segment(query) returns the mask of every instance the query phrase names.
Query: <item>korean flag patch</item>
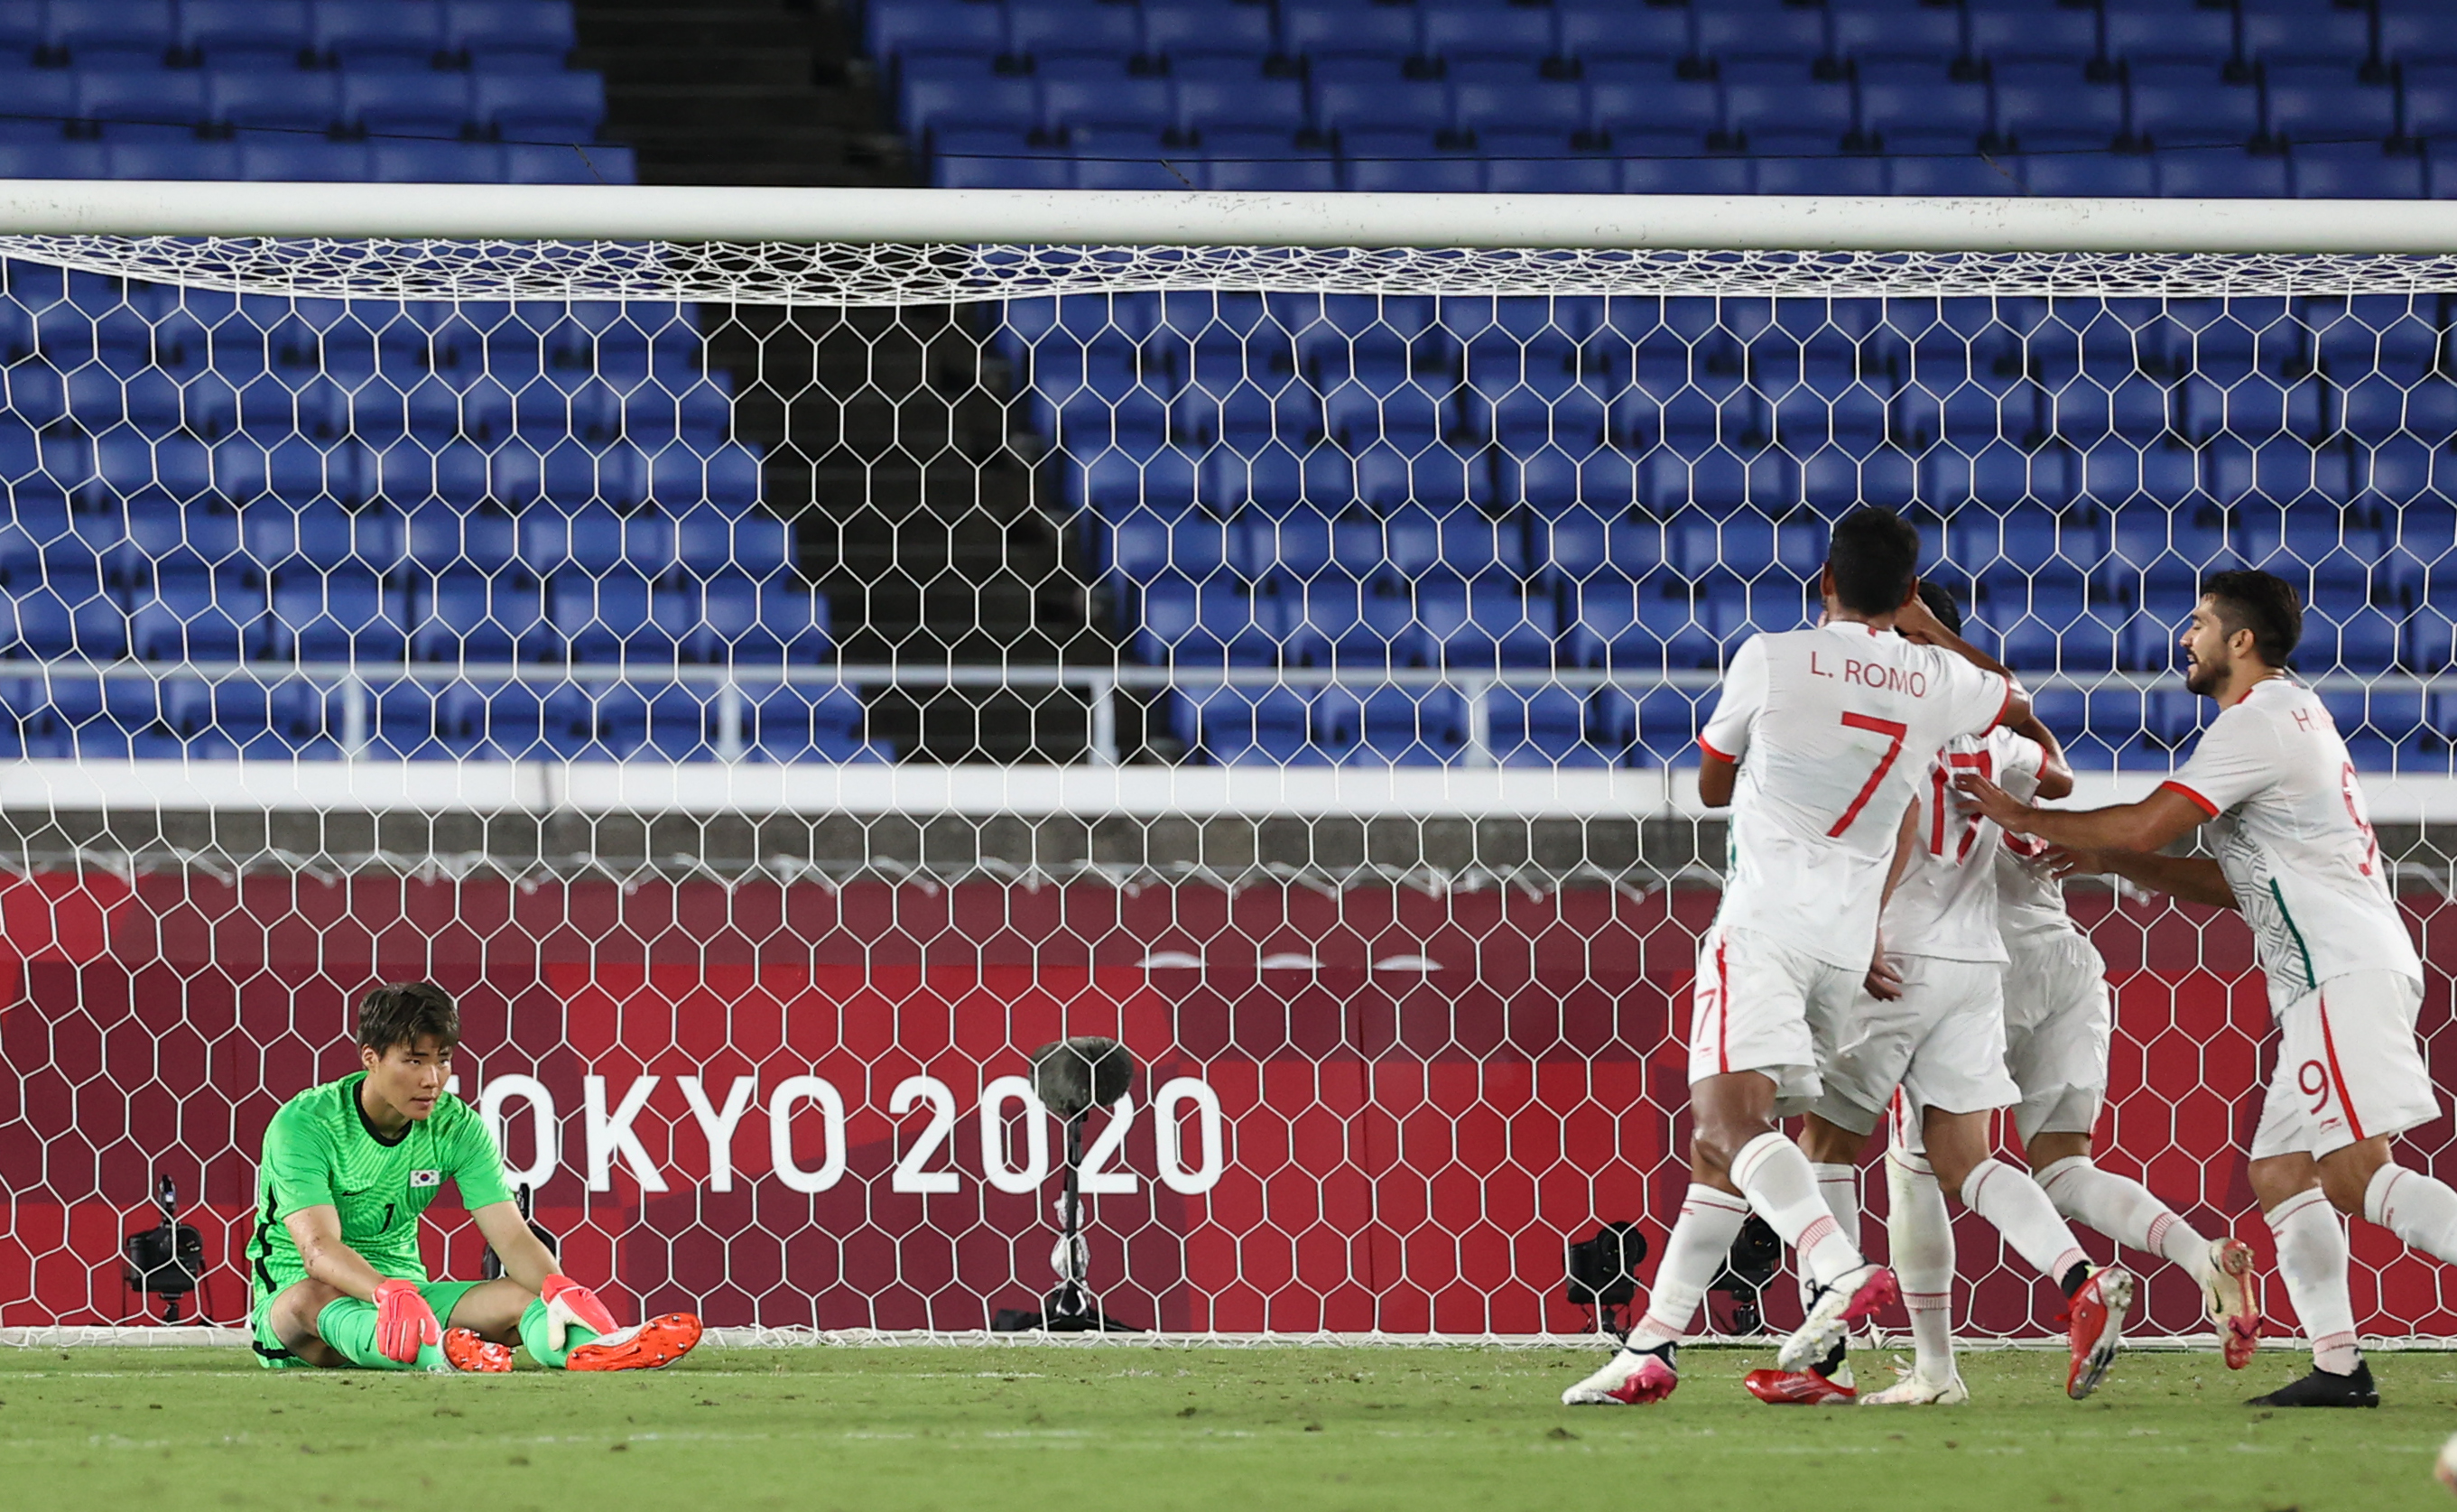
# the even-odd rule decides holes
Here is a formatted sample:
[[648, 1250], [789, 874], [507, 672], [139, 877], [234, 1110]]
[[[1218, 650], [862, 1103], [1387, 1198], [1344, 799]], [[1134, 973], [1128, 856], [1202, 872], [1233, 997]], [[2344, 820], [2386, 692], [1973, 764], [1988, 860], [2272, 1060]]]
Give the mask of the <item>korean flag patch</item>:
[[417, 1170], [410, 1173], [408, 1185], [411, 1189], [433, 1188], [440, 1186], [441, 1171], [436, 1170]]

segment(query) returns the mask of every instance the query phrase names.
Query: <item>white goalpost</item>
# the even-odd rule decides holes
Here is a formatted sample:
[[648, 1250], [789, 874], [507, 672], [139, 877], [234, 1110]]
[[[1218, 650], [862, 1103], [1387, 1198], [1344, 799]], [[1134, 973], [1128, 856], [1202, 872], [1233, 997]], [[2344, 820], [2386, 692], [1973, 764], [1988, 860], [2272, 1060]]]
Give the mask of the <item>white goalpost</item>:
[[[1907, 511], [1982, 639], [2020, 671], [2096, 800], [2144, 792], [2182, 758], [2202, 717], [2166, 653], [2201, 572], [2233, 564], [2285, 572], [2311, 606], [2298, 670], [2332, 702], [2428, 964], [2427, 1044], [2457, 1054], [2448, 1022], [2457, 871], [2457, 204], [0, 182], [0, 1340], [187, 1339], [243, 1316], [258, 1139], [284, 1097], [347, 1068], [350, 1010], [375, 982], [429, 978], [458, 996], [467, 1032], [455, 1070], [564, 1253], [650, 1310], [690, 1307], [730, 1338], [944, 1336], [1039, 1312], [1068, 1263], [1052, 1218], [1068, 1144], [1031, 1079], [1036, 1046], [1095, 1034], [1132, 1053], [1129, 1091], [1084, 1125], [1083, 1281], [1117, 1321], [1163, 1336], [1538, 1340], [1595, 1326], [1566, 1290], [1564, 1246], [1625, 1221], [1659, 1246], [1683, 1186], [1685, 994], [1723, 866], [1722, 823], [1695, 801], [1693, 737], [1724, 659], [1748, 632], [1803, 624], [1829, 521], [1861, 503]], [[2240, 923], [2159, 901], [2075, 890], [2118, 1003], [2103, 1155], [2186, 1214], [2265, 1244], [2240, 1168], [2267, 1017]], [[2391, 1342], [2457, 1336], [2438, 1272], [2357, 1236], [2361, 1326]], [[2019, 1342], [2056, 1310], [1979, 1229], [1963, 1233], [1965, 1333]], [[122, 1267], [123, 1240], [163, 1221], [198, 1230], [202, 1274], [191, 1292]], [[2138, 1332], [2155, 1340], [2200, 1328], [2190, 1278], [2153, 1273]], [[1710, 1301], [1712, 1330], [1753, 1334], [1795, 1307], [1787, 1279]], [[476, 1274], [475, 1231], [446, 1220], [428, 1236], [437, 1266]], [[2409, 1163], [2455, 1160], [2445, 1123], [2409, 1136]]]

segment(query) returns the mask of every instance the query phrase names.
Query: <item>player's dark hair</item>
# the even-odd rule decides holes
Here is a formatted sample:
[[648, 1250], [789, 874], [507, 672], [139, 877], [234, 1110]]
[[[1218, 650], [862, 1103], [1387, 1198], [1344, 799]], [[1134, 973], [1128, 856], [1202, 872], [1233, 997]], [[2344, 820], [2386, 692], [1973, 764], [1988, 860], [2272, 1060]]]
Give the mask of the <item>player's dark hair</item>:
[[2283, 669], [2300, 641], [2302, 625], [2302, 607], [2294, 587], [2283, 578], [2261, 570], [2234, 570], [2212, 574], [2202, 584], [2202, 593], [2212, 599], [2227, 635], [2248, 629], [2254, 635], [2256, 652], [2268, 667]]
[[1900, 608], [1915, 580], [1920, 542], [1916, 528], [1900, 516], [1885, 509], [1864, 506], [1846, 514], [1832, 528], [1827, 566], [1833, 577], [1836, 595], [1844, 607], [1861, 614], [1884, 614]]
[[1948, 631], [1958, 636], [1962, 634], [1964, 622], [1962, 611], [1951, 591], [1936, 582], [1923, 579], [1918, 586], [1918, 594], [1924, 604]]
[[422, 1040], [431, 1039], [446, 1049], [458, 1046], [461, 1024], [453, 999], [437, 985], [425, 983], [403, 983], [380, 985], [369, 992], [360, 1006], [356, 1031], [356, 1044], [381, 1055], [399, 1046], [414, 1046]]

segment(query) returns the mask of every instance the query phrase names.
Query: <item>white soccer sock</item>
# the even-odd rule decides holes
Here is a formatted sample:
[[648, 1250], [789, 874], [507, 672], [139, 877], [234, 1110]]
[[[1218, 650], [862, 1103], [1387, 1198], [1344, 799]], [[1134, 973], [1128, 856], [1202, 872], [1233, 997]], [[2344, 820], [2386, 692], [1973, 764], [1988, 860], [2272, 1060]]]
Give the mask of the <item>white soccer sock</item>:
[[1815, 1173], [1803, 1152], [1787, 1137], [1771, 1131], [1751, 1141], [1734, 1158], [1731, 1168], [1732, 1182], [1747, 1195], [1751, 1205], [1798, 1253], [1802, 1264], [1820, 1286], [1827, 1285], [1864, 1263], [1854, 1235], [1847, 1235], [1820, 1195]]
[[[1811, 1166], [1821, 1197], [1845, 1234], [1852, 1239], [1856, 1246], [1862, 1232], [1859, 1171], [1855, 1165], [1812, 1162]], [[1814, 1285], [1805, 1263], [1796, 1266], [1804, 1314], [1813, 1303]]]
[[1955, 1375], [1951, 1331], [1951, 1308], [1955, 1251], [1950, 1217], [1940, 1186], [1925, 1159], [1897, 1149], [1889, 1150], [1886, 1162], [1890, 1203], [1888, 1223], [1890, 1267], [1895, 1273], [1910, 1317], [1918, 1373], [1931, 1382], [1944, 1383]]
[[1965, 1178], [1960, 1194], [1963, 1204], [1993, 1226], [2015, 1252], [2052, 1281], [2060, 1283], [2075, 1265], [2087, 1263], [2087, 1256], [2049, 1198], [2028, 1173], [1992, 1157], [1979, 1162]]
[[2448, 1263], [2457, 1263], [2457, 1191], [2431, 1177], [2390, 1164], [2378, 1170], [2365, 1190], [2364, 1214], [2371, 1222], [2392, 1231], [2403, 1242]]
[[2265, 1214], [2276, 1240], [2278, 1266], [2305, 1334], [2311, 1341], [2317, 1367], [2337, 1374], [2349, 1374], [2360, 1360], [2348, 1287], [2348, 1248], [2343, 1225], [2322, 1191], [2316, 1189], [2294, 1196]]
[[2133, 1250], [2158, 1254], [2199, 1278], [2210, 1267], [2207, 1240], [2138, 1182], [2100, 1170], [2087, 1155], [2059, 1159], [2038, 1172], [2036, 1180], [2063, 1217], [2090, 1228]]
[[1744, 1199], [1694, 1182], [1687, 1191], [1649, 1293], [1647, 1309], [1630, 1333], [1624, 1348], [1644, 1351], [1683, 1337], [1712, 1281], [1727, 1256], [1749, 1210]]

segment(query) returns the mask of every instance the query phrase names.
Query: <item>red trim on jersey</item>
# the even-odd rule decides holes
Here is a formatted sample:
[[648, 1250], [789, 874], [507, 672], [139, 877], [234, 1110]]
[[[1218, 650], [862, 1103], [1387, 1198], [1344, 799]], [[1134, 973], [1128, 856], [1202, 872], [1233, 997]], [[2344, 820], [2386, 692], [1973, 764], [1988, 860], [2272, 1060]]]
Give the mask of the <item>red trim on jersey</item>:
[[2202, 795], [2186, 785], [2171, 779], [2160, 784], [2160, 791], [2171, 790], [2186, 797], [2210, 818], [2216, 818], [2221, 813], [2220, 809]]
[[1701, 736], [1698, 741], [1699, 748], [1705, 754], [1724, 762], [1737, 764], [1738, 758], [1722, 752], [1708, 743], [1704, 737]]
[[2339, 1064], [2327, 1012], [2324, 991], [2318, 993], [2318, 1005], [2325, 1056], [2330, 1075], [2337, 1087], [2341, 1104], [2355, 1142], [2361, 1143], [2366, 1138], [2349, 1094], [2349, 1088]]
[[1716, 941], [1715, 958], [1718, 1025], [1718, 1060], [1720, 1073], [1729, 1074], [1731, 1070], [1728, 1050], [1728, 982], [1725, 959], [1725, 936], [1719, 930]]
[[2011, 677], [2004, 677], [2005, 693], [1998, 711], [1988, 726], [1978, 734], [1984, 735], [2002, 725], [2005, 720], [2005, 711], [2009, 708], [2013, 695], [2014, 686]]

